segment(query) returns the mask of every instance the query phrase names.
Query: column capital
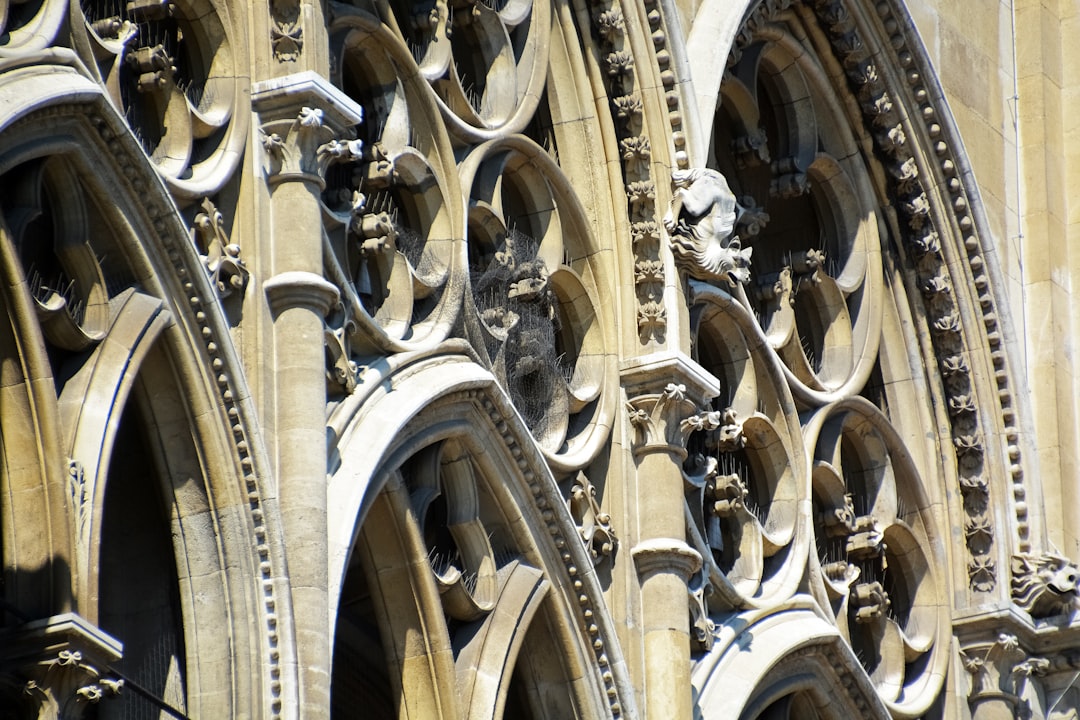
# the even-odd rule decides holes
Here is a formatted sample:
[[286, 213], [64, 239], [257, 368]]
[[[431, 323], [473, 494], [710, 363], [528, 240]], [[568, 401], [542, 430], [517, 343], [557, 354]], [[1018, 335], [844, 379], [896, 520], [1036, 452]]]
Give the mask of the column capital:
[[66, 613], [17, 626], [0, 634], [0, 678], [8, 685], [21, 685], [20, 697], [12, 701], [22, 703], [39, 718], [80, 718], [87, 706], [120, 693], [124, 680], [109, 676], [108, 667], [122, 658], [122, 644], [75, 613]]
[[670, 452], [684, 459], [686, 455], [685, 443], [688, 436], [696, 430], [714, 429], [722, 424], [721, 413], [705, 411], [720, 389], [719, 381], [691, 358], [680, 353], [665, 352], [639, 357], [623, 363], [621, 367], [621, 380], [628, 397], [627, 410], [637, 433], [633, 448], [635, 456], [656, 452]]
[[1026, 706], [1030, 704], [1028, 685], [1032, 677], [1045, 675], [1051, 665], [1048, 659], [1030, 656], [1021, 646], [1017, 636], [1002, 631], [995, 640], [968, 644], [961, 648], [960, 653], [964, 667], [971, 676], [971, 688], [967, 698], [974, 718], [1011, 716], [1020, 717], [1028, 710]]
[[353, 128], [363, 120], [363, 108], [324, 78], [312, 71], [305, 71], [278, 78], [257, 82], [252, 87], [252, 103], [261, 120], [262, 145], [268, 159], [267, 176], [272, 184], [289, 180], [307, 180], [323, 187], [325, 170], [333, 162], [359, 159], [363, 147]]

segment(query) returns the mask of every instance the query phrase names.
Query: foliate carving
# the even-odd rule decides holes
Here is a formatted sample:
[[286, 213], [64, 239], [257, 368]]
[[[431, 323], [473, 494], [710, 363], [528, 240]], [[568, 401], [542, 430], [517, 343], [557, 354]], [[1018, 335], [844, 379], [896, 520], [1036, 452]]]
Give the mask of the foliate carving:
[[634, 444], [635, 455], [658, 450], [668, 450], [685, 457], [685, 442], [690, 433], [704, 429], [714, 429], [719, 426], [720, 416], [715, 412], [700, 414], [692, 401], [686, 398], [686, 385], [669, 382], [661, 393], [646, 395], [631, 399], [627, 405], [630, 421], [637, 430], [637, 439]]
[[192, 239], [199, 253], [201, 261], [209, 274], [213, 285], [221, 298], [226, 298], [235, 291], [242, 291], [246, 285], [249, 273], [244, 262], [240, 257], [241, 251], [239, 244], [230, 243], [224, 228], [223, 216], [211, 200], [207, 197], [202, 204], [202, 211], [195, 216], [192, 231]]
[[730, 286], [747, 282], [750, 276], [749, 270], [752, 248], [742, 248], [740, 239], [733, 234], [738, 216], [739, 206], [724, 177], [717, 171], [705, 168], [677, 170], [671, 174], [676, 187], [669, 210], [662, 221], [671, 235], [670, 242], [677, 259], [692, 277], [712, 282], [722, 282]]
[[639, 174], [647, 171], [648, 163], [651, 157], [651, 148], [649, 138], [643, 135], [624, 138], [620, 142], [623, 158], [629, 171]]
[[594, 565], [598, 565], [606, 559], [612, 557], [618, 545], [618, 540], [612, 527], [610, 514], [602, 511], [596, 497], [596, 490], [585, 474], [579, 471], [571, 489], [568, 505], [582, 540], [590, 554]]
[[996, 586], [996, 562], [988, 555], [974, 555], [968, 564], [969, 584], [972, 590], [979, 592], [991, 592]]
[[74, 528], [76, 541], [80, 549], [79, 557], [83, 556], [82, 551], [88, 547], [90, 539], [89, 534], [90, 529], [89, 522], [91, 511], [91, 496], [92, 490], [87, 483], [83, 466], [78, 460], [68, 460], [68, 494], [73, 512]]
[[1080, 571], [1075, 563], [1062, 556], [1051, 552], [1040, 555], [1017, 554], [1012, 557], [1011, 568], [1011, 588], [1013, 601], [1035, 619], [1066, 613], [1075, 607], [1079, 591]]
[[324, 329], [324, 338], [326, 349], [327, 379], [332, 386], [331, 390], [340, 390], [349, 395], [356, 389], [359, 372], [359, 367], [351, 358], [350, 336], [356, 329], [356, 325], [349, 317], [342, 302], [338, 302], [334, 311], [326, 321]]
[[1038, 677], [1045, 675], [1050, 667], [1049, 661], [1044, 658], [1030, 656], [1022, 649], [1016, 636], [1008, 633], [1001, 633], [993, 643], [974, 643], [961, 649], [960, 654], [964, 667], [971, 676], [971, 683], [968, 700], [974, 716], [1027, 718], [1032, 716], [1031, 697], [1037, 694], [1029, 685]]
[[640, 96], [636, 94], [630, 94], [617, 97], [612, 100], [616, 112], [616, 116], [625, 121], [629, 122], [641, 115], [643, 108], [642, 102]]
[[707, 597], [712, 593], [712, 587], [707, 578], [707, 571], [703, 569], [691, 577], [688, 584], [690, 615], [690, 628], [692, 641], [698, 650], [704, 652], [710, 651], [714, 643], [714, 634], [717, 626], [709, 616]]
[[633, 56], [628, 52], [621, 51], [609, 53], [606, 58], [606, 62], [608, 67], [608, 75], [618, 79], [631, 73], [633, 69]]
[[[4, 642], [0, 649], [0, 682], [21, 686], [22, 691], [17, 711], [18, 717], [61, 718], [78, 718], [83, 716], [87, 706], [118, 695], [123, 691], [124, 680], [110, 676], [109, 665], [120, 659], [120, 644], [75, 614], [65, 614], [31, 622], [5, 632]], [[17, 708], [5, 707], [8, 712]]]
[[291, 178], [312, 180], [322, 187], [326, 170], [331, 164], [362, 159], [363, 141], [353, 138], [340, 138], [337, 131], [326, 120], [324, 111], [319, 107], [303, 106], [291, 124], [280, 130], [264, 130], [262, 143], [269, 161], [268, 173], [271, 183]]
[[271, 25], [271, 45], [275, 59], [281, 62], [293, 62], [298, 60], [303, 48], [303, 29], [301, 21], [300, 3], [296, 0], [274, 0], [270, 3]]

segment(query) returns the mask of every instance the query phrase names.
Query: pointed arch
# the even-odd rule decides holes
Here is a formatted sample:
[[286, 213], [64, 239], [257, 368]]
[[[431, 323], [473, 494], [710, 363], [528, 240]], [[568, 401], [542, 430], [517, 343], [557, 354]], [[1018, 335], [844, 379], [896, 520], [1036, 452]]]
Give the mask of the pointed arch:
[[[39, 438], [40, 487], [16, 499], [6, 487], [4, 515], [25, 510], [60, 530], [47, 540], [14, 533], [4, 541], [19, 556], [30, 550], [65, 561], [71, 569], [68, 585], [53, 590], [48, 601], [28, 606], [29, 617], [43, 617], [70, 609], [96, 623], [103, 593], [98, 584], [99, 552], [110, 460], [124, 450], [114, 442], [126, 408], [137, 407], [147, 427], [144, 438], [169, 523], [159, 531], [171, 544], [179, 590], [188, 673], [187, 710], [197, 715], [231, 716], [242, 709], [256, 716], [276, 716], [289, 699], [282, 689], [283, 662], [292, 654], [287, 601], [280, 588], [285, 573], [273, 509], [274, 487], [268, 484], [261, 439], [252, 430], [250, 401], [219, 301], [171, 198], [136, 142], [101, 91], [74, 66], [53, 65], [50, 84], [18, 69], [5, 73], [5, 89], [16, 100], [0, 109], [0, 177], [13, 184], [34, 184], [43, 175], [23, 170], [32, 166], [56, 167], [49, 188], [5, 197], [7, 214], [17, 216], [27, 238], [52, 240], [52, 244], [4, 238], [5, 306], [18, 320], [19, 362], [48, 413], [37, 413], [29, 435]], [[28, 262], [43, 262], [57, 274], [30, 284]], [[57, 504], [51, 511], [24, 505], [37, 495]], [[19, 573], [30, 568], [10, 568], [5, 548], [5, 572]], [[74, 272], [70, 286], [51, 287]], [[96, 277], [83, 273], [97, 266]]]
[[[470, 348], [456, 342], [436, 352], [391, 359], [358, 390], [362, 404], [354, 411], [341, 411], [349, 422], [343, 428], [330, 421], [338, 464], [329, 485], [330, 597], [338, 598], [346, 584], [346, 571], [358, 540], [395, 543], [393, 535], [384, 541], [366, 530], [372, 510], [399, 496], [398, 517], [404, 517], [411, 538], [424, 531], [430, 492], [418, 489], [430, 480], [401, 480], [401, 473], [418, 473], [417, 478], [431, 478], [431, 472], [405, 467], [431, 449], [451, 441], [459, 449], [453, 456], [467, 458], [480, 496], [480, 514], [494, 554], [499, 590], [492, 611], [480, 613], [479, 625], [463, 645], [459, 632], [457, 683], [471, 692], [465, 697], [486, 700], [462, 712], [485, 717], [504, 703], [511, 679], [515, 646], [549, 646], [547, 651], [531, 654], [533, 682], [546, 687], [547, 700], [534, 702], [534, 712], [549, 704], [544, 714], [572, 712], [595, 718], [620, 713], [633, 696], [591, 561], [541, 453], [493, 376], [477, 364]], [[405, 563], [411, 573], [409, 582], [438, 603], [439, 588], [449, 596], [452, 573], [433, 579], [432, 549], [422, 544]], [[506, 654], [497, 662], [487, 657], [499, 646], [488, 647], [492, 633], [507, 638]], [[480, 668], [501, 668], [494, 676], [482, 677], [460, 663], [462, 657], [476, 658]], [[421, 672], [435, 688], [446, 686], [434, 668]], [[449, 605], [433, 613], [437, 630], [443, 612], [459, 617]], [[454, 543], [465, 554], [463, 534], [453, 531]], [[539, 621], [548, 631], [531, 632]]]

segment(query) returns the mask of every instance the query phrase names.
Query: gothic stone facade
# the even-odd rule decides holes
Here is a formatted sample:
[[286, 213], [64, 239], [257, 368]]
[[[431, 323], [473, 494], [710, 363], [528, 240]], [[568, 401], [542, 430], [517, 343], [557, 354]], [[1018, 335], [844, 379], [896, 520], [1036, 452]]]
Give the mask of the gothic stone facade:
[[0, 0], [0, 715], [24, 718], [1076, 718], [1078, 673], [1076, 449], [1068, 238], [1076, 236], [1080, 129], [1066, 109], [1078, 96], [1068, 28], [1078, 29], [1078, 4], [861, 0], [299, 0]]

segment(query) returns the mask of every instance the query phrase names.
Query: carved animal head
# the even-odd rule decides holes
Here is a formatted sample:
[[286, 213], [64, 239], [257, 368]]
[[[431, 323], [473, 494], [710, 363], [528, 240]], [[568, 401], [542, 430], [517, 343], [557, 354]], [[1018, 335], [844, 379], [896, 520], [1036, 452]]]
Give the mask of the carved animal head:
[[1074, 606], [1078, 594], [1080, 578], [1080, 569], [1065, 557], [1052, 553], [1047, 553], [1040, 555], [1019, 554], [1013, 556], [1011, 587], [1014, 602], [1034, 617], [1039, 618], [1064, 613]]

